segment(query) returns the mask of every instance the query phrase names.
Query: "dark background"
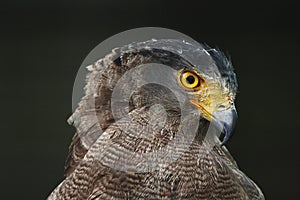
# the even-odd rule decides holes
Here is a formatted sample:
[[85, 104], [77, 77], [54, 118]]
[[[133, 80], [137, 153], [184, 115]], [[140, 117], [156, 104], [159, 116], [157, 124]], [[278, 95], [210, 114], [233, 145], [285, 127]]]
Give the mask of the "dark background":
[[250, 1], [246, 2], [210, 1], [128, 1], [75, 1], [69, 2], [28, 0], [30, 1], [8, 1], [1, 1], [0, 10], [0, 60], [1, 146], [1, 180], [0, 199], [44, 199], [62, 179], [64, 165], [69, 143], [75, 130], [65, 122], [72, 112], [72, 89], [77, 70], [88, 53], [97, 45], [108, 37], [125, 30], [138, 27], [153, 26], [169, 28], [185, 33], [200, 42], [204, 42], [230, 53], [239, 81], [239, 92], [236, 103], [239, 113], [239, 119], [235, 135], [227, 146], [243, 171], [251, 177], [262, 189], [267, 199], [299, 199], [300, 160], [299, 155], [300, 124], [299, 119], [299, 41], [299, 8], [296, 1]]

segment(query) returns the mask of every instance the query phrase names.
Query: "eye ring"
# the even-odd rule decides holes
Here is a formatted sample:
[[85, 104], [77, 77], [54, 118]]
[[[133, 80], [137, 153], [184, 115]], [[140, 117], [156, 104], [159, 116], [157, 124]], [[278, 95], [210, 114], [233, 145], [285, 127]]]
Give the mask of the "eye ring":
[[180, 71], [179, 74], [178, 79], [179, 77], [179, 83], [185, 88], [183, 89], [194, 90], [199, 90], [201, 85], [202, 80], [203, 81], [195, 72], [189, 71]]

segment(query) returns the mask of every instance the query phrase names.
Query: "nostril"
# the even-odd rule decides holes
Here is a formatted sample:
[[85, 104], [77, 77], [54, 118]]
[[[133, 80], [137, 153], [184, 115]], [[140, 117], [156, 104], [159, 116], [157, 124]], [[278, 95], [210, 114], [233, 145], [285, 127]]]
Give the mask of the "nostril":
[[220, 105], [218, 108], [218, 110], [224, 110], [226, 108], [225, 105]]

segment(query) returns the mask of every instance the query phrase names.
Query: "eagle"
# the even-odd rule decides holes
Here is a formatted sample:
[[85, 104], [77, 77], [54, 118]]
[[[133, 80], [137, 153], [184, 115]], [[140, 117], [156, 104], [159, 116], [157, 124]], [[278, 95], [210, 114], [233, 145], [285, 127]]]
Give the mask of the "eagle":
[[104, 57], [87, 67], [88, 71], [86, 78], [85, 93], [68, 122], [76, 128], [76, 132], [71, 142], [65, 168], [65, 178], [54, 190], [48, 198], [49, 200], [72, 199], [104, 200], [171, 199], [195, 199], [199, 200], [216, 199], [243, 199], [260, 200], [265, 198], [257, 185], [239, 169], [236, 162], [225, 147], [226, 142], [231, 138], [237, 117], [237, 113], [234, 102], [237, 90], [237, 79], [230, 61], [218, 48], [212, 48], [205, 44], [179, 39], [152, 39], [146, 41], [133, 43], [113, 49]]

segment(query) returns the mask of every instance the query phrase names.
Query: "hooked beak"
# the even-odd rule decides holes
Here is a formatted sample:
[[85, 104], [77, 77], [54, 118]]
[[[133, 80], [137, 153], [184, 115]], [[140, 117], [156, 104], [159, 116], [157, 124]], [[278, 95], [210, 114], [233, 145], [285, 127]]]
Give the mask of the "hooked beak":
[[231, 108], [224, 110], [216, 112], [213, 115], [212, 123], [225, 135], [221, 144], [222, 145], [224, 145], [230, 139], [232, 135], [236, 124], [237, 118], [237, 112], [234, 106], [231, 107]]
[[234, 105], [230, 105], [229, 108], [228, 108], [214, 112], [213, 113], [206, 110], [201, 104], [196, 102], [197, 101], [190, 100], [191, 104], [192, 104], [197, 107], [207, 120], [211, 121], [212, 124], [220, 131], [225, 135], [222, 142], [221, 141], [221, 145], [223, 145], [228, 142], [232, 135], [236, 124], [237, 118], [238, 118], [236, 109]]

